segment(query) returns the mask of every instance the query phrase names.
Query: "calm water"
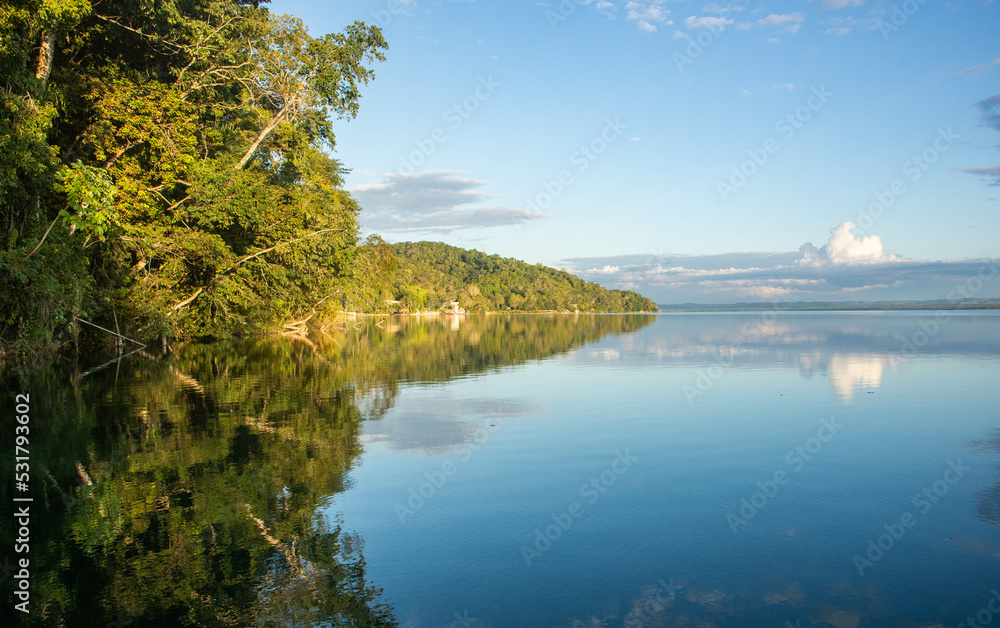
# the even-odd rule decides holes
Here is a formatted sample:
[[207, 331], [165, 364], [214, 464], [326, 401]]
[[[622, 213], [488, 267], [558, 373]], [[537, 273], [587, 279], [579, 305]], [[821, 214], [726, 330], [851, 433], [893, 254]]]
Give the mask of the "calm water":
[[[335, 328], [308, 341], [288, 339], [178, 347], [171, 357], [137, 355], [92, 373], [90, 363], [9, 375], [4, 384], [8, 407], [17, 392], [31, 393], [32, 597], [23, 625], [384, 626], [838, 626], [1000, 625], [1000, 344], [1000, 316], [992, 313], [766, 313], [394, 320]], [[3, 547], [12, 547], [12, 526], [4, 525]], [[1, 497], [9, 504], [15, 489], [5, 482]], [[5, 440], [13, 442], [12, 425], [4, 421]], [[4, 447], [4, 469], [14, 465]]]

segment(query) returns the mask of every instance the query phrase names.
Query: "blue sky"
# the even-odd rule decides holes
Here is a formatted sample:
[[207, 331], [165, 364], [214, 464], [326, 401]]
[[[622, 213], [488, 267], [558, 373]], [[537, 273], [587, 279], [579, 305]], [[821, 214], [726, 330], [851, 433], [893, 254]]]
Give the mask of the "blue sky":
[[[354, 1], [279, 0], [270, 9], [302, 17], [314, 35], [337, 31], [356, 19], [380, 25], [391, 48], [363, 95], [357, 119], [336, 122], [337, 156], [351, 171], [347, 184], [363, 206], [362, 225], [391, 241], [427, 239], [566, 268], [610, 287], [633, 287], [661, 303], [760, 300], [842, 300], [945, 298], [1000, 253], [1000, 36], [1000, 4], [989, 0], [926, 1], [820, 0], [802, 2], [590, 1], [385, 0]], [[1000, 297], [1000, 281], [985, 281], [972, 295]]]

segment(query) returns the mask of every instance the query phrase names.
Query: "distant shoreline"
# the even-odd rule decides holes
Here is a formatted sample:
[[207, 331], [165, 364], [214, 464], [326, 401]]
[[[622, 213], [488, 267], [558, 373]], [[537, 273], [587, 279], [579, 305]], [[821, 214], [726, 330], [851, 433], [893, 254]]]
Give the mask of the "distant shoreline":
[[659, 311], [616, 312], [601, 312], [553, 310], [511, 310], [468, 312], [457, 313], [444, 311], [402, 312], [339, 312], [336, 318], [343, 317], [350, 319], [391, 316], [440, 318], [474, 316], [519, 315], [628, 315], [633, 314], [644, 315], [663, 313], [715, 313], [738, 312], [760, 312], [764, 311], [781, 312], [918, 311], [1000, 311], [1000, 300], [986, 302], [967, 303], [963, 302], [881, 302], [811, 303], [776, 304], [768, 303], [703, 304], [659, 305]]
[[347, 318], [384, 317], [391, 316], [440, 318], [474, 316], [519, 315], [557, 315], [561, 316], [574, 315], [627, 315], [631, 314], [644, 315], [656, 314], [663, 311], [602, 312], [582, 311], [548, 310], [497, 310], [466, 312], [457, 313], [451, 312], [429, 310], [431, 311], [412, 312], [338, 312], [335, 318], [343, 317]]
[[742, 303], [722, 304], [657, 304], [661, 312], [677, 313], [682, 312], [784, 311], [922, 311], [955, 310], [981, 311], [1000, 310], [1000, 299], [978, 299], [963, 301], [946, 300], [926, 301], [899, 301], [853, 302]]

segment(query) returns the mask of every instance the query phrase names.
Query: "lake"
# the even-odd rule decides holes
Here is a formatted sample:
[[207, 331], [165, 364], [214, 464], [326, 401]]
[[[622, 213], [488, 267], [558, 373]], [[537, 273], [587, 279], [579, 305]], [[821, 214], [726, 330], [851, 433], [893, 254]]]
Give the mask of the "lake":
[[[1000, 312], [781, 312], [642, 315], [536, 315], [370, 319], [335, 325], [306, 339], [289, 337], [178, 346], [167, 356], [145, 352], [108, 365], [107, 356], [6, 373], [3, 393], [10, 410], [17, 394], [30, 394], [30, 488], [22, 494], [5, 482], [2, 498], [32, 496], [30, 614], [3, 611], [27, 626], [404, 626], [408, 627], [609, 626], [1000, 626]], [[0, 464], [13, 469], [13, 448], [5, 446]], [[4, 421], [5, 443], [14, 442], [13, 421]], [[3, 547], [12, 547], [14, 530], [4, 525]]]

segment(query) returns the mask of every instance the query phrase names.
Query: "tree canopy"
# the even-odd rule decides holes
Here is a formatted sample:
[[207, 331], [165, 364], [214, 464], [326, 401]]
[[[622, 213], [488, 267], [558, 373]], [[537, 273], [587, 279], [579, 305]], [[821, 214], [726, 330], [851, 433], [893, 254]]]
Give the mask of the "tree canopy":
[[383, 60], [387, 45], [378, 28], [357, 22], [334, 34], [313, 37], [298, 18], [275, 15], [251, 0], [8, 0], [0, 6], [0, 318], [0, 333], [6, 346], [20, 349], [76, 336], [76, 316], [123, 321], [134, 334], [224, 336], [239, 330], [261, 329], [325, 308], [337, 308], [363, 284], [354, 261], [361, 255], [369, 272], [377, 242], [358, 243], [357, 204], [342, 187], [343, 166], [333, 156], [334, 122], [356, 116], [363, 86], [373, 78], [373, 64]]

